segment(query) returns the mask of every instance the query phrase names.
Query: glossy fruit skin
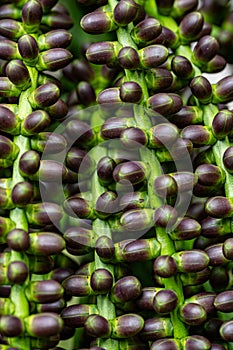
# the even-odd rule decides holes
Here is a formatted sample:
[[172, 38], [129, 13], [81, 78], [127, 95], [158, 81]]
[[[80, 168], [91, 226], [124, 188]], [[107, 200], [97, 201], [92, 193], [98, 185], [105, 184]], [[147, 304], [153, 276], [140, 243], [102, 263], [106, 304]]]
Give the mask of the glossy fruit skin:
[[[25, 326], [29, 334], [35, 337], [47, 336], [47, 337], [55, 335], [61, 330], [63, 326], [63, 322], [61, 318], [56, 314], [52, 313], [41, 313], [39, 314], [31, 315], [26, 318], [25, 321]], [[45, 322], [40, 322], [43, 321]]]
[[172, 256], [176, 261], [179, 270], [185, 272], [197, 272], [202, 270], [208, 266], [210, 260], [208, 255], [204, 252], [200, 250], [196, 249], [197, 250], [193, 249], [194, 250], [188, 250], [175, 253]]
[[157, 313], [162, 315], [171, 312], [177, 307], [178, 303], [178, 298], [177, 294], [174, 291], [167, 289], [159, 291], [155, 294], [155, 296], [153, 302], [153, 306], [155, 310]]
[[194, 49], [194, 54], [198, 60], [206, 62], [210, 61], [217, 53], [219, 48], [219, 46], [218, 42], [214, 37], [207, 35], [205, 36], [203, 36], [197, 43]]
[[116, 29], [116, 25], [113, 20], [112, 15], [111, 13], [107, 12], [98, 11], [94, 11], [94, 12], [88, 14], [83, 17], [81, 21], [81, 26], [84, 31], [90, 34], [100, 34], [111, 31], [115, 29]]
[[144, 325], [144, 319], [140, 316], [136, 314], [124, 314], [124, 315], [117, 317], [112, 323], [112, 329], [113, 327], [112, 333], [112, 337], [117, 339], [126, 338], [130, 337], [135, 335], [141, 331]]
[[188, 14], [182, 19], [182, 20], [179, 27], [181, 36], [184, 40], [191, 41], [197, 37], [201, 30], [203, 25], [204, 19], [201, 13], [196, 12], [192, 12]]
[[164, 278], [170, 277], [175, 275], [177, 271], [177, 265], [175, 261], [171, 256], [167, 255], [162, 255], [158, 257], [154, 262], [153, 268], [155, 273], [162, 277], [166, 277]]
[[215, 102], [226, 102], [231, 100], [232, 98], [231, 87], [233, 83], [233, 77], [231, 74], [230, 76], [223, 78], [216, 83], [216, 88], [214, 93], [213, 100]]
[[149, 17], [138, 23], [134, 28], [131, 35], [132, 35], [135, 42], [140, 45], [140, 44], [144, 44], [149, 42], [155, 38], [160, 34], [162, 30], [160, 22], [154, 18]]
[[120, 303], [124, 303], [124, 302], [136, 299], [141, 293], [141, 289], [142, 287], [140, 282], [136, 277], [132, 276], [128, 276], [124, 278], [122, 278], [116, 282], [111, 291], [111, 298], [113, 302]]
[[7, 64], [6, 71], [7, 75], [11, 82], [19, 87], [23, 88], [21, 89], [26, 89], [30, 84], [30, 79], [29, 72], [25, 64], [20, 60], [12, 60]]
[[163, 338], [165, 339], [160, 339], [153, 342], [151, 346], [151, 350], [179, 350], [180, 348], [180, 344], [178, 340], [172, 339], [167, 339]]
[[154, 341], [161, 338], [171, 337], [172, 335], [173, 328], [169, 318], [155, 317], [154, 318], [150, 318], [146, 320], [145, 321], [144, 327], [141, 333], [141, 337], [146, 340], [148, 341], [149, 340]]
[[22, 334], [23, 330], [23, 324], [20, 318], [14, 316], [6, 315], [2, 315], [0, 319], [0, 324], [1, 332], [4, 336], [9, 337], [16, 337]]

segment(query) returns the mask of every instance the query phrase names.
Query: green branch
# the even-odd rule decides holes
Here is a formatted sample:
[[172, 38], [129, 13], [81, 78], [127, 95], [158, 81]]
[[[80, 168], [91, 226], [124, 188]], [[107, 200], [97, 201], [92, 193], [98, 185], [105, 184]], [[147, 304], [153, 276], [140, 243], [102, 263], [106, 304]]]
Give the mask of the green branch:
[[[111, 301], [106, 295], [97, 295], [97, 305], [100, 315], [104, 317], [108, 320], [112, 320], [116, 317], [115, 306]], [[93, 230], [96, 240], [103, 235], [105, 235], [112, 239], [111, 230], [107, 221], [96, 218], [93, 223]], [[95, 170], [91, 180], [92, 196], [92, 202], [95, 203], [98, 197], [104, 192], [105, 192], [105, 188], [101, 185], [98, 179], [97, 171]], [[102, 157], [107, 156], [107, 150], [103, 147], [97, 146], [91, 150], [91, 155], [92, 159], [95, 159], [96, 165]], [[114, 279], [114, 266], [110, 264], [102, 262], [97, 253], [95, 251], [95, 268], [97, 269], [102, 268], [110, 271]], [[99, 345], [107, 349], [118, 349], [119, 345], [117, 340], [111, 339], [99, 339]], [[93, 128], [96, 124], [95, 117], [93, 117], [92, 124]]]
[[[226, 175], [225, 182], [225, 191], [226, 197], [231, 198], [233, 198], [233, 175], [228, 172], [225, 168], [224, 164], [223, 163], [223, 155], [227, 148], [231, 146], [231, 144], [229, 141], [228, 137], [226, 137], [222, 140], [218, 140], [212, 147], [216, 163], [216, 164], [224, 170]], [[204, 105], [202, 106], [204, 113], [203, 112], [204, 118], [204, 124], [210, 127], [212, 127], [212, 123], [215, 115], [219, 112], [219, 110], [217, 106], [213, 104], [207, 104], [209, 105]]]
[[[140, 151], [141, 157], [146, 164], [148, 169], [151, 169], [147, 179], [148, 181], [148, 194], [151, 208], [159, 207], [162, 204], [159, 198], [154, 194], [153, 184], [155, 177], [161, 175], [161, 169], [160, 164], [154, 152], [149, 151], [143, 147]], [[182, 285], [179, 278], [170, 277], [165, 279], [164, 278], [165, 288], [174, 290], [177, 294], [179, 299], [179, 304], [175, 311], [171, 312], [171, 318], [174, 330], [174, 338], [182, 338], [188, 335], [187, 328], [179, 318], [177, 314], [179, 305], [182, 305], [184, 299]], [[174, 243], [170, 238], [165, 230], [161, 228], [156, 228], [156, 236], [162, 247], [161, 254], [172, 255], [175, 251]], [[142, 89], [144, 98], [142, 104], [146, 105], [146, 102], [149, 96], [148, 90], [143, 71], [132, 71], [125, 70], [126, 78], [139, 83]], [[117, 34], [118, 40], [122, 46], [130, 46], [137, 50], [138, 49], [130, 34], [131, 25], [127, 25], [129, 26], [117, 29]], [[157, 9], [154, 1], [146, 1], [145, 7], [148, 13], [161, 21], [164, 26], [165, 20], [170, 28], [176, 30], [177, 28], [175, 21], [167, 19], [167, 17], [162, 16], [158, 16]], [[145, 112], [139, 111], [139, 114], [136, 105], [135, 108], [135, 117], [137, 126], [147, 131], [151, 126], [150, 121]], [[109, 3], [111, 7], [112, 11], [117, 4], [116, 0], [110, 0]]]
[[[30, 275], [27, 279], [21, 286], [16, 284], [12, 286], [11, 291], [10, 297], [15, 306], [15, 310], [14, 315], [22, 319], [30, 315], [29, 304], [25, 294], [25, 290], [26, 286], [30, 283]], [[38, 73], [35, 68], [28, 67], [31, 79], [31, 86], [27, 90], [22, 92], [19, 101], [19, 118], [23, 120], [32, 112], [32, 108], [28, 100], [28, 98], [37, 85], [37, 81]], [[19, 170], [19, 162], [21, 155], [30, 149], [30, 142], [28, 138], [19, 134], [18, 136], [14, 136], [14, 142], [19, 148], [19, 153], [15, 161], [13, 166], [12, 183], [12, 188], [19, 182], [24, 181], [24, 178], [20, 175]], [[16, 228], [25, 230], [27, 233], [28, 229], [28, 224], [26, 216], [24, 209], [20, 208], [14, 208], [10, 213], [11, 220], [15, 222]], [[30, 338], [25, 336], [21, 337], [11, 338], [9, 340], [11, 346], [19, 346], [25, 350], [31, 350], [30, 342]], [[29, 263], [26, 254], [17, 252], [12, 250], [11, 253], [11, 261], [23, 261], [27, 265], [29, 271]]]

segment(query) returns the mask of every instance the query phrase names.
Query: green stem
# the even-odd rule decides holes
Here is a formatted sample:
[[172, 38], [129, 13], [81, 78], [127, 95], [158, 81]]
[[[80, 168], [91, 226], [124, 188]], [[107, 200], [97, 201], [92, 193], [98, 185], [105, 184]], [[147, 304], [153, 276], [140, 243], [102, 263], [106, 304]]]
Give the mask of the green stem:
[[[97, 305], [100, 315], [104, 317], [109, 320], [116, 318], [115, 305], [111, 301], [106, 295], [97, 295]], [[112, 239], [111, 230], [107, 221], [98, 218], [93, 221], [93, 231], [96, 238], [97, 239], [103, 235], [107, 236]], [[105, 188], [101, 185], [98, 179], [97, 171], [95, 171], [93, 175], [91, 180], [92, 198], [92, 202], [95, 203], [98, 197], [104, 192], [105, 192]], [[97, 165], [99, 160], [103, 157], [107, 155], [107, 149], [98, 145], [90, 150], [90, 156], [94, 159]], [[97, 269], [101, 268], [109, 270], [114, 278], [114, 266], [110, 264], [102, 262], [96, 252], [94, 256], [95, 262], [95, 268]], [[99, 339], [99, 346], [108, 349], [118, 349], [119, 345], [118, 341], [111, 339]], [[94, 128], [100, 121], [94, 113], [91, 123]]]
[[19, 171], [19, 161], [23, 153], [24, 153], [29, 150], [30, 150], [30, 142], [28, 138], [24, 136], [20, 135], [14, 137], [14, 142], [19, 148], [19, 153], [17, 157], [14, 162], [13, 168], [12, 183], [12, 188], [19, 182], [24, 181], [24, 179], [21, 175]]
[[[126, 77], [129, 81], [133, 81], [140, 84], [143, 94], [143, 102], [142, 100], [140, 104], [147, 105], [147, 100], [149, 97], [149, 95], [146, 82], [145, 80], [143, 71], [132, 71], [125, 69], [125, 73]], [[118, 41], [123, 47], [128, 46], [132, 47], [133, 48], [137, 51], [138, 51], [137, 45], [135, 43], [132, 38], [130, 33], [134, 25], [130, 24], [126, 27], [119, 27], [116, 32], [118, 40]], [[113, 13], [115, 6], [119, 3], [115, 0], [109, 0], [109, 5], [111, 9]]]
[[[225, 168], [224, 164], [223, 163], [223, 155], [226, 149], [231, 146], [231, 144], [228, 139], [228, 137], [226, 137], [222, 140], [218, 140], [212, 147], [212, 148], [216, 162], [216, 164], [224, 170], [225, 170], [226, 177], [225, 182], [225, 191], [226, 197], [233, 198], [233, 175], [228, 172]], [[212, 122], [214, 117], [219, 111], [218, 107], [213, 104], [203, 105], [204, 124], [210, 127], [212, 127]]]
[[145, 3], [144, 8], [146, 12], [147, 13], [151, 16], [155, 18], [159, 18], [157, 17], [159, 16], [156, 2], [153, 0], [146, 0]]
[[[14, 315], [22, 319], [22, 320], [30, 314], [29, 304], [25, 294], [25, 290], [26, 286], [30, 283], [30, 275], [27, 279], [21, 286], [16, 284], [12, 286], [11, 291], [10, 297], [15, 306], [15, 310]], [[22, 92], [19, 101], [19, 117], [22, 121], [29, 113], [33, 112], [28, 99], [29, 96], [36, 87], [37, 85], [37, 79], [38, 73], [35, 68], [28, 67], [29, 72], [31, 79], [31, 84], [30, 88]], [[13, 166], [12, 183], [12, 188], [19, 182], [24, 181], [24, 178], [20, 175], [19, 170], [19, 161], [22, 154], [30, 149], [30, 142], [28, 138], [20, 135], [14, 137], [14, 142], [19, 148], [19, 153], [15, 161]], [[10, 213], [10, 217], [16, 224], [16, 228], [22, 229], [28, 232], [28, 224], [25, 213], [24, 209], [18, 208], [14, 208]], [[30, 350], [31, 349], [29, 337], [22, 336], [22, 337], [11, 338], [9, 341], [11, 346], [14, 346], [22, 348], [26, 350]], [[27, 265], [29, 270], [29, 263], [26, 254], [17, 252], [13, 250], [11, 252], [11, 261], [23, 261]]]
[[[145, 163], [150, 172], [147, 177], [148, 183], [148, 195], [151, 208], [157, 208], [162, 204], [160, 199], [155, 195], [153, 185], [155, 177], [156, 177], [162, 174], [160, 164], [154, 152], [149, 151], [143, 146], [140, 151], [141, 157]], [[173, 326], [175, 338], [182, 338], [188, 335], [187, 329], [178, 316], [178, 307], [183, 304], [184, 297], [181, 283], [179, 277], [176, 278], [173, 277], [164, 279], [165, 288], [175, 290], [179, 299], [179, 304], [175, 311], [171, 312], [171, 318]], [[172, 255], [175, 251], [174, 243], [169, 237], [165, 229], [160, 228], [156, 228], [156, 236], [162, 247], [161, 254]], [[145, 7], [148, 13], [161, 21], [161, 24], [169, 26], [172, 30], [177, 31], [177, 26], [174, 20], [167, 18], [167, 17], [158, 15], [157, 9], [154, 1], [148, 0], [150, 1], [146, 1]], [[145, 105], [149, 95], [143, 71], [139, 72], [132, 72], [125, 69], [126, 78], [135, 81], [142, 87], [144, 98], [143, 102], [141, 104]], [[118, 41], [124, 46], [130, 46], [137, 50], [138, 50], [130, 35], [131, 25], [127, 27], [117, 29], [117, 33]], [[142, 108], [138, 111], [139, 107], [135, 106], [135, 117], [137, 125], [147, 131], [151, 126], [150, 120], [146, 115], [145, 111], [142, 112]], [[109, 3], [112, 11], [118, 2], [114, 0], [110, 0]]]
[[180, 45], [176, 50], [175, 54], [178, 55], [186, 57], [192, 64], [194, 70], [194, 74], [195, 76], [199, 76], [203, 74], [202, 73], [199, 67], [196, 66], [193, 62], [193, 53], [190, 47], [191, 46], [185, 45]]
[[147, 14], [159, 20], [162, 25], [169, 28], [170, 29], [174, 32], [178, 32], [178, 26], [175, 20], [170, 16], [165, 16], [159, 13], [158, 10], [156, 3], [154, 0], [146, 0], [144, 7]]
[[[174, 336], [176, 339], [180, 339], [188, 335], [188, 331], [186, 327], [183, 322], [179, 318], [178, 314], [179, 306], [183, 305], [184, 298], [182, 284], [178, 275], [176, 277], [164, 278], [164, 284], [166, 289], [170, 289], [176, 292], [178, 297], [179, 303], [177, 307], [174, 311], [170, 313], [173, 326]], [[143, 160], [148, 166], [151, 171], [148, 178], [148, 194], [151, 208], [157, 208], [162, 204], [160, 199], [155, 195], [153, 187], [154, 179], [162, 174], [160, 165], [158, 160], [153, 152], [146, 149], [142, 148], [141, 152], [141, 156]], [[171, 255], [176, 252], [173, 242], [164, 228], [156, 227], [156, 235], [157, 239], [161, 245], [161, 255]]]

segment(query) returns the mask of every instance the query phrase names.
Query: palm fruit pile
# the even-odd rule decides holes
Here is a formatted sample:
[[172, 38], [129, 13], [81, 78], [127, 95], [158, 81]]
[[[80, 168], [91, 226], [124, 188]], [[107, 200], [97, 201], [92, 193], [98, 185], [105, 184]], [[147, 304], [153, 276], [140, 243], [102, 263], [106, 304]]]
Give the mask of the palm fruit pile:
[[229, 75], [233, 58], [233, 10], [230, 0], [205, 0], [67, 0], [1, 0], [0, 5], [0, 276], [0, 350], [31, 350], [233, 350], [233, 113], [233, 75]]

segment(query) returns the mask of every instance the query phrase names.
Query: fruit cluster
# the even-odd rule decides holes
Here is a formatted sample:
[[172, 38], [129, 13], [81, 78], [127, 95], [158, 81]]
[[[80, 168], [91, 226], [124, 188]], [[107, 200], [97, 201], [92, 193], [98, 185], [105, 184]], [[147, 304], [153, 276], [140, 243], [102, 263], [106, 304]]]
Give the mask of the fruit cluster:
[[[53, 349], [106, 350], [233, 350], [233, 285], [232, 272], [233, 250], [232, 226], [233, 210], [233, 112], [233, 75], [226, 76], [224, 69], [232, 62], [233, 14], [229, 1], [199, 0], [89, 0], [67, 1], [67, 7], [82, 13], [79, 31], [71, 36], [72, 18], [76, 21], [75, 15], [57, 0], [17, 0], [1, 2], [0, 10], [0, 262], [0, 350]], [[85, 42], [80, 48], [79, 35]]]

